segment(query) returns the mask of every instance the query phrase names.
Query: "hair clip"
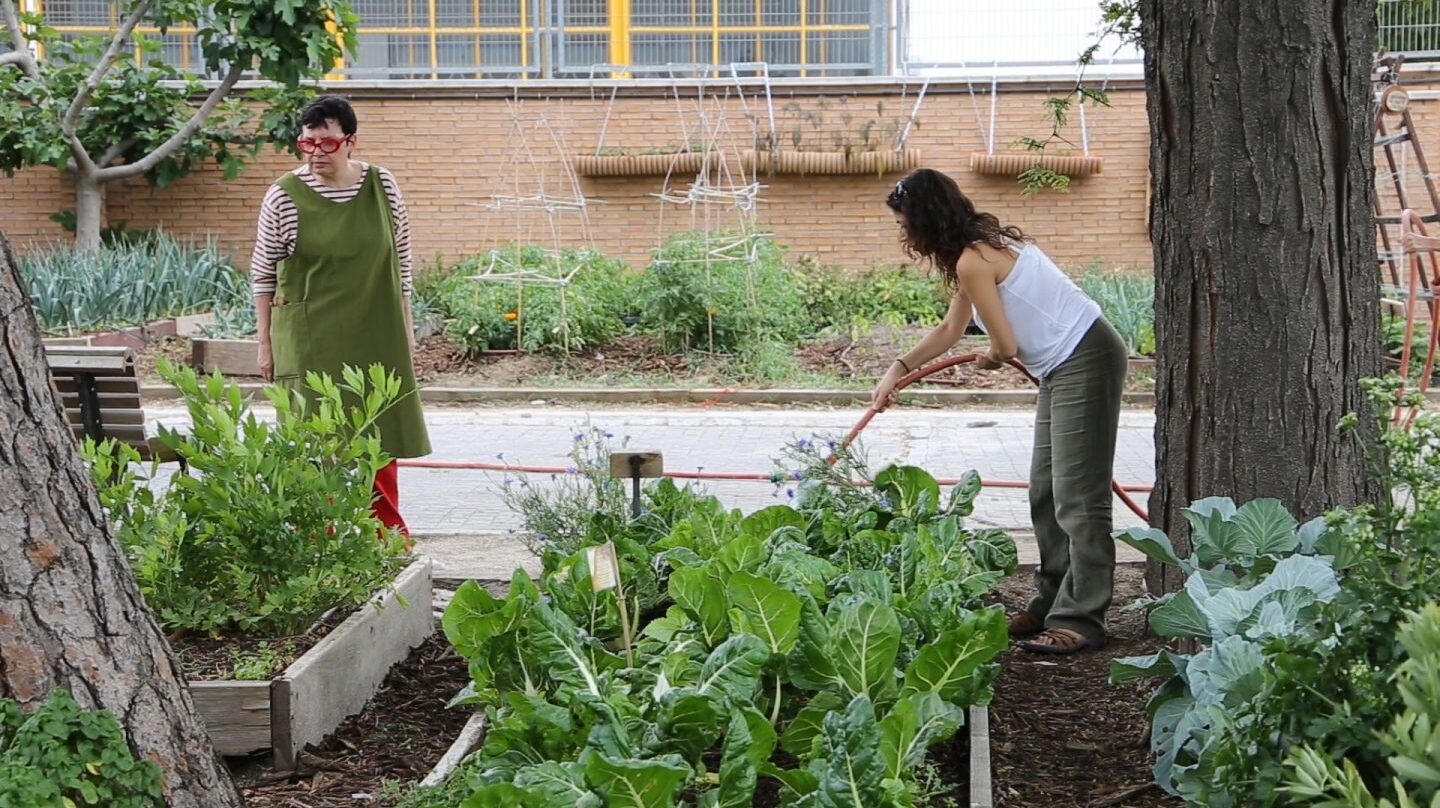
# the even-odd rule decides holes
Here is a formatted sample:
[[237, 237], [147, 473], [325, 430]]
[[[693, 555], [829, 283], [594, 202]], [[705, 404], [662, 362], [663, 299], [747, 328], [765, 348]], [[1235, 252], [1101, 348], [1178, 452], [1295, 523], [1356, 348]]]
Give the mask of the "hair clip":
[[907, 193], [904, 183], [903, 178], [896, 183], [893, 193], [897, 196], [903, 196]]

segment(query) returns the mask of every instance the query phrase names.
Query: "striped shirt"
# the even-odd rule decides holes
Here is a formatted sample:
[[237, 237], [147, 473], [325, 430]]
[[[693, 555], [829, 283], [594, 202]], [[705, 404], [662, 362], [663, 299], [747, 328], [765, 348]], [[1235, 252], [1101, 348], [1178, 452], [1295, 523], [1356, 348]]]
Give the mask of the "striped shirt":
[[[278, 184], [271, 184], [263, 200], [257, 226], [257, 234], [250, 265], [252, 291], [255, 296], [274, 294], [277, 286], [277, 266], [293, 254], [298, 232], [298, 211], [292, 199]], [[408, 215], [404, 200], [393, 176], [386, 168], [376, 166], [388, 202], [393, 222], [403, 295], [408, 297], [412, 290], [412, 261]], [[325, 186], [311, 171], [308, 165], [302, 165], [293, 171], [307, 186], [329, 200], [339, 203], [348, 202], [359, 194], [368, 173], [369, 165], [361, 162], [362, 171], [360, 177], [354, 184], [341, 188]]]

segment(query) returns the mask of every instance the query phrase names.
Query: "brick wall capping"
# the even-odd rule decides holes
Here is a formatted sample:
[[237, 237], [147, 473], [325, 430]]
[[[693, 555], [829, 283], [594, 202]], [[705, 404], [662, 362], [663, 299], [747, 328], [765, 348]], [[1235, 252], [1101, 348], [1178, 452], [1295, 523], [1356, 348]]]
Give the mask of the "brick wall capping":
[[1103, 163], [1102, 158], [1092, 155], [1048, 155], [1038, 156], [1032, 152], [1011, 152], [995, 154], [984, 152], [971, 152], [970, 157], [970, 170], [978, 174], [1015, 176], [1033, 167], [1038, 162], [1044, 167], [1071, 177], [1097, 175], [1102, 173]]

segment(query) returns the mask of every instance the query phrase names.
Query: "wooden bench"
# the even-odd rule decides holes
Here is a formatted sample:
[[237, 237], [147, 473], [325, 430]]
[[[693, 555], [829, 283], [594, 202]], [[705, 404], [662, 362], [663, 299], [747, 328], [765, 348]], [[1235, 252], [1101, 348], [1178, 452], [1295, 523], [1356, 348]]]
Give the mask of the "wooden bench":
[[68, 422], [77, 441], [87, 436], [99, 442], [109, 437], [135, 448], [144, 460], [174, 461], [180, 459], [156, 437], [147, 435], [145, 416], [140, 397], [140, 378], [136, 375], [133, 351], [127, 347], [108, 347], [47, 345], [45, 349], [52, 382], [61, 401]]

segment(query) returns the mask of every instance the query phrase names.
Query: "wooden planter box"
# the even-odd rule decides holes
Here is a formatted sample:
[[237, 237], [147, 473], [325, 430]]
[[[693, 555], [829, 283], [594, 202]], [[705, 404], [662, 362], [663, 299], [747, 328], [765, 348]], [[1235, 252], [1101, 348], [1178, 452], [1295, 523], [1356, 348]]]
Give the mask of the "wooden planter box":
[[900, 173], [909, 171], [919, 166], [921, 155], [917, 149], [845, 152], [841, 151], [826, 152], [818, 151], [745, 152], [745, 167], [760, 174], [831, 175]]
[[247, 376], [259, 376], [258, 355], [258, 340], [250, 339], [235, 340], [195, 338], [192, 342], [191, 365], [198, 370], [208, 373], [218, 371], [224, 375]]
[[393, 591], [380, 592], [289, 666], [281, 675], [269, 681], [191, 681], [189, 685], [196, 707], [205, 719], [212, 743], [221, 755], [244, 755], [272, 749], [276, 770], [294, 770], [299, 752], [308, 744], [320, 742], [347, 717], [359, 712], [381, 684], [391, 668], [433, 632], [431, 561], [421, 556], [398, 574]]
[[683, 175], [694, 174], [700, 170], [706, 157], [706, 152], [681, 152], [676, 153], [622, 155], [601, 155], [589, 154], [576, 156], [574, 165], [576, 173], [580, 176], [590, 177], [631, 176], [663, 176], [671, 174]]

